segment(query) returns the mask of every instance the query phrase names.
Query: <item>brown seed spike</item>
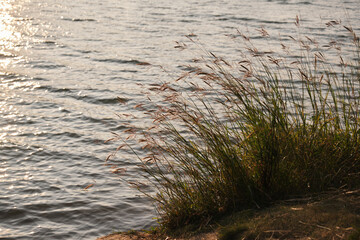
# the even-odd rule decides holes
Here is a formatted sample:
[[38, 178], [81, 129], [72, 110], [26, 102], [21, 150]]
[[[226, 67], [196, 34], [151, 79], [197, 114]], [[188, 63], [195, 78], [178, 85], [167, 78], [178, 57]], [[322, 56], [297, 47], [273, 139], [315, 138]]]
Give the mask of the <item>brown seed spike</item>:
[[127, 102], [128, 100], [128, 99], [120, 97], [117, 97], [117, 99], [119, 102], [123, 104]]
[[109, 154], [111, 155], [108, 155], [105, 161], [107, 162], [108, 161], [115, 155], [113, 154]]
[[294, 41], [295, 41], [297, 40], [293, 37], [289, 35], [288, 37], [292, 39]]
[[126, 171], [126, 169], [124, 168], [118, 168], [114, 170], [113, 169], [112, 173], [117, 174], [121, 173], [125, 173]]
[[312, 44], [316, 44], [319, 43], [315, 40], [310, 38], [311, 37], [305, 36]]
[[218, 58], [217, 57], [214, 53], [210, 52], [209, 52], [214, 58]]
[[328, 27], [333, 27], [334, 25], [338, 25], [342, 22], [339, 20], [334, 20], [327, 22], [325, 25]]
[[111, 138], [105, 141], [103, 142], [106, 143], [116, 140], [115, 139], [117, 138]]
[[269, 37], [269, 33], [262, 27], [261, 29], [255, 29], [259, 32], [260, 32], [263, 37]]
[[146, 62], [140, 62], [135, 65], [142, 65], [146, 66], [147, 65], [152, 65], [150, 63]]
[[190, 73], [185, 73], [183, 74], [178, 78], [174, 81], [179, 81], [184, 78], [188, 76], [189, 74]]
[[145, 104], [140, 104], [142, 103], [135, 105], [134, 108], [137, 109], [135, 108], [140, 108]]
[[127, 140], [135, 138], [137, 136], [134, 134], [129, 135], [126, 139]]
[[135, 133], [136, 132], [135, 129], [131, 128], [124, 130], [124, 133]]
[[295, 24], [298, 28], [300, 25], [300, 20], [298, 15], [296, 15]]
[[345, 29], [352, 33], [353, 33], [353, 29], [351, 27], [343, 26]]
[[116, 151], [118, 151], [122, 148], [126, 146], [126, 144], [124, 144], [120, 145], [119, 147], [117, 147]]
[[90, 184], [83, 189], [85, 190], [89, 189], [89, 188], [94, 186], [94, 184]]
[[249, 41], [250, 41], [250, 38], [245, 35], [238, 30], [237, 31], [238, 33], [244, 40]]
[[344, 61], [341, 55], [340, 57], [340, 61], [341, 65], [345, 65]]

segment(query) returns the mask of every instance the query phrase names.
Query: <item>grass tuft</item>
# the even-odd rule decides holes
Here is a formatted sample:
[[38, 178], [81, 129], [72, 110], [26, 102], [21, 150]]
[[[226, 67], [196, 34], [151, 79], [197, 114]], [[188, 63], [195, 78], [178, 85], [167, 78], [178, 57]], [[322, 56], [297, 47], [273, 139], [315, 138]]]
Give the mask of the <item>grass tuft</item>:
[[[360, 187], [360, 49], [359, 38], [351, 27], [338, 25], [329, 27], [338, 27], [341, 34], [347, 34], [349, 42], [333, 42], [325, 48], [321, 48], [318, 41], [306, 36], [292, 37], [289, 44], [280, 43], [282, 51], [277, 52], [256, 48], [249, 37], [240, 32], [232, 38], [239, 39], [244, 46], [239, 52], [240, 59], [229, 62], [211, 52], [204, 51], [205, 55], [171, 86], [167, 82], [156, 90], [166, 93], [164, 104], [159, 105], [157, 111], [151, 111], [156, 127], [142, 133], [140, 141], [145, 144], [143, 148], [149, 150], [149, 155], [141, 159], [141, 167], [148, 175], [148, 179], [157, 190], [157, 194], [149, 196], [156, 202], [160, 217], [159, 222], [164, 229], [171, 230], [185, 225], [204, 226], [214, 219], [232, 211], [247, 208], [260, 208], [268, 205], [277, 200], [339, 188], [355, 189]], [[224, 240], [243, 230], [240, 225], [226, 231]], [[339, 45], [352, 48], [353, 56], [341, 55]], [[264, 38], [271, 38], [264, 28], [261, 33]], [[295, 26], [300, 27], [301, 23], [297, 17]], [[192, 92], [181, 91], [192, 88]], [[198, 43], [190, 38], [194, 45]]]

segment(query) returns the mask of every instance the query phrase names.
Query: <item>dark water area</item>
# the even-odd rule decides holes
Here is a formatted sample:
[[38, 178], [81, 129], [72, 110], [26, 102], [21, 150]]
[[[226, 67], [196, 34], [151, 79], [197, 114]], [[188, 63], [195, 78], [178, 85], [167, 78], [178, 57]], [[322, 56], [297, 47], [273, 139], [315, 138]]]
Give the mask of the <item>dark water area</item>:
[[[145, 119], [133, 108], [144, 101], [144, 89], [157, 83], [169, 81], [176, 78], [193, 57], [175, 48], [177, 41], [186, 41], [186, 35], [196, 35], [204, 45], [230, 59], [236, 59], [233, 48], [229, 46], [229, 39], [226, 35], [235, 33], [237, 29], [244, 31], [264, 28], [273, 36], [297, 34], [294, 24], [295, 15], [299, 15], [304, 23], [303, 32], [330, 42], [339, 31], [325, 26], [328, 21], [341, 19], [350, 23], [357, 33], [360, 29], [360, 0], [342, 1], [338, 0], [292, 1], [288, 0], [226, 1], [205, 0], [197, 1], [174, 1], [164, 0], [154, 1], [90, 0], [64, 1], [46, 0], [1, 0], [0, 6], [0, 239], [93, 239], [115, 231], [148, 228], [156, 224], [154, 207], [151, 202], [124, 183], [104, 165], [106, 157], [115, 149], [116, 143], [103, 143], [112, 136], [111, 132], [122, 130], [127, 122], [141, 126]], [[130, 154], [122, 153], [117, 156], [119, 167], [126, 167], [129, 178], [135, 178], [139, 175], [136, 158]], [[118, 119], [118, 113], [134, 114], [127, 119]], [[268, 46], [269, 42], [259, 39], [255, 41], [261, 46]], [[125, 100], [126, 104], [119, 103], [118, 96]], [[158, 66], [163, 66], [167, 71], [161, 70]]]

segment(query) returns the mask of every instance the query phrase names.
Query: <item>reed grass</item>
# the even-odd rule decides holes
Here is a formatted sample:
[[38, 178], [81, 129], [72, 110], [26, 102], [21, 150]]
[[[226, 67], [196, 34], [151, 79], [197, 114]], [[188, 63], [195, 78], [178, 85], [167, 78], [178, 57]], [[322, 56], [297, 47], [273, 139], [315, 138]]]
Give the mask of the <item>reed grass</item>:
[[[141, 166], [157, 193], [149, 196], [155, 201], [159, 215], [159, 222], [164, 229], [169, 230], [191, 224], [198, 226], [204, 225], [213, 219], [234, 210], [254, 207], [261, 208], [278, 199], [285, 199], [293, 196], [324, 191], [333, 188], [360, 188], [360, 60], [359, 55], [360, 49], [359, 38], [351, 27], [343, 26], [338, 21], [331, 21], [327, 26], [344, 29], [353, 48], [354, 56], [336, 56], [336, 62], [327, 59], [326, 52], [314, 39], [305, 36], [293, 37], [292, 45], [299, 51], [295, 54], [260, 51], [255, 47], [250, 38], [239, 32], [234, 36], [244, 44], [239, 60], [229, 62], [211, 52], [206, 52], [201, 61], [177, 80], [175, 85], [164, 84], [157, 90], [168, 92], [165, 98], [166, 104], [161, 104], [156, 112], [151, 113], [157, 128], [143, 132], [140, 141], [149, 152], [148, 156], [141, 159]], [[178, 91], [180, 85], [195, 90], [191, 93]], [[261, 32], [264, 37], [270, 36], [263, 28]], [[295, 23], [299, 28], [300, 23], [298, 17]], [[289, 48], [280, 42], [285, 51]], [[189, 39], [196, 45], [195, 40]]]

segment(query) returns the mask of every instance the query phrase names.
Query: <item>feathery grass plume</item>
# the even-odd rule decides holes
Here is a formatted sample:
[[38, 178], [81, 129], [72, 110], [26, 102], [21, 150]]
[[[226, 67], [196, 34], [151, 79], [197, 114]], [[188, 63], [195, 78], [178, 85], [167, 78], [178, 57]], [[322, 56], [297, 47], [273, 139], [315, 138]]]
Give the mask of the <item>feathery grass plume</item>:
[[[241, 58], [237, 61], [227, 61], [213, 53], [205, 51], [205, 55], [194, 63], [191, 69], [174, 82], [181, 85], [162, 84], [159, 90], [169, 94], [164, 97], [165, 103], [149, 114], [153, 115], [155, 127], [143, 132], [141, 141], [150, 154], [141, 160], [141, 166], [157, 193], [149, 196], [156, 202], [160, 218], [159, 222], [166, 229], [172, 229], [188, 224], [204, 225], [212, 219], [234, 209], [265, 206], [275, 200], [289, 197], [293, 195], [312, 193], [340, 187], [357, 188], [360, 183], [360, 49], [359, 38], [351, 27], [341, 26], [339, 21], [329, 21], [327, 27], [338, 27], [340, 32], [346, 31], [355, 56], [341, 55], [341, 46], [349, 48], [349, 42], [331, 42], [323, 46], [316, 40], [307, 36], [291, 37], [291, 45], [281, 41], [278, 46], [285, 51], [264, 51], [254, 46], [250, 37], [240, 32], [231, 38], [242, 43]], [[263, 38], [271, 39], [271, 35], [263, 28], [259, 31]], [[178, 92], [179, 86], [193, 90], [192, 92]], [[302, 23], [297, 16], [295, 24], [299, 29]], [[190, 38], [194, 44], [198, 43]]]

